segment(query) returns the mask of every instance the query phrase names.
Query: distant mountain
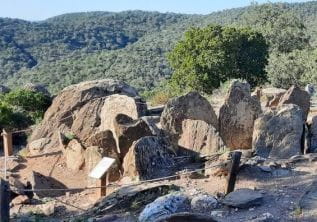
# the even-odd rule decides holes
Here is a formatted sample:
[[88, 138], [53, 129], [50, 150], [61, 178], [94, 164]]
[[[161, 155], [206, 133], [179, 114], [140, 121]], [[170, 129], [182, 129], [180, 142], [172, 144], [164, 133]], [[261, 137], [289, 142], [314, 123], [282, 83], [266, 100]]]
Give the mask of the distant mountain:
[[[233, 24], [239, 24], [242, 15], [250, 9], [246, 7], [217, 12], [206, 15], [193, 15], [137, 11], [127, 11], [118, 13], [106, 12], [71, 13], [58, 16], [39, 22], [30, 22], [22, 20], [6, 18], [0, 18], [0, 83], [14, 87], [29, 82], [46, 84], [53, 93], [68, 85], [89, 79], [110, 78], [122, 79], [142, 90], [154, 87], [162, 80], [168, 78], [171, 74], [171, 70], [165, 58], [166, 53], [172, 49], [174, 45], [188, 28], [192, 26], [205, 26], [211, 23], [226, 25]], [[285, 4], [288, 9], [293, 11], [304, 20], [312, 39], [312, 43], [317, 42], [317, 2], [313, 1], [305, 3]]]

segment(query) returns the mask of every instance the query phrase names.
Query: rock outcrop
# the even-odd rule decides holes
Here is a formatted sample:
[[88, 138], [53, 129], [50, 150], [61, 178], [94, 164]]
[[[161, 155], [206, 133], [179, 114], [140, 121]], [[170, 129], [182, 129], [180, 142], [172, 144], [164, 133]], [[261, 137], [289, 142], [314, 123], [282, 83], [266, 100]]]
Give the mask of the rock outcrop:
[[85, 152], [84, 148], [76, 139], [72, 139], [68, 144], [65, 150], [64, 149], [64, 153], [66, 160], [66, 167], [74, 171], [78, 171], [83, 168], [85, 160], [84, 152]]
[[166, 105], [161, 116], [160, 123], [162, 128], [172, 140], [172, 141], [176, 146], [177, 144], [183, 129], [183, 121], [187, 119], [194, 120], [201, 120], [207, 123], [212, 125], [217, 131], [218, 127], [218, 122], [217, 117], [212, 107], [208, 101], [197, 92], [191, 92], [186, 95], [171, 99]]
[[254, 122], [256, 118], [260, 115], [261, 111], [261, 107], [260, 102], [256, 99], [251, 97], [250, 89], [250, 85], [248, 83], [244, 83], [237, 81], [232, 82], [232, 83], [226, 98], [225, 102], [220, 109], [219, 114], [219, 125], [220, 135], [224, 142], [226, 146], [232, 150], [239, 149], [250, 149], [252, 146], [252, 137]]
[[46, 145], [50, 143], [50, 139], [48, 138], [40, 138], [40, 139], [32, 141], [28, 146], [30, 154], [33, 155], [37, 155], [42, 153], [43, 149]]
[[308, 146], [309, 152], [315, 152], [313, 153], [317, 152], [317, 116], [313, 116], [310, 124], [309, 127], [309, 135], [307, 139], [309, 140], [309, 148]]
[[102, 119], [106, 117], [100, 115], [102, 109], [105, 101], [108, 97], [114, 94], [124, 95], [130, 97], [138, 97], [138, 93], [135, 89], [120, 81], [107, 79], [105, 80], [100, 80], [83, 82], [78, 84], [67, 87], [60, 92], [54, 99], [52, 104], [46, 112], [43, 121], [36, 127], [31, 136], [29, 142], [37, 140], [41, 138], [50, 138], [51, 142], [43, 147], [44, 152], [57, 150], [59, 146], [58, 132], [66, 134], [70, 133], [74, 135], [83, 143], [100, 128]]
[[[85, 151], [85, 165], [87, 173], [88, 175], [92, 170], [99, 162], [103, 157], [111, 157], [106, 153], [105, 149], [101, 148], [97, 146], [90, 146], [92, 147], [88, 147]], [[120, 177], [122, 173], [121, 170], [121, 163], [118, 156], [114, 157], [115, 156], [110, 156], [116, 160], [116, 161], [111, 167], [108, 171], [107, 176], [108, 182], [112, 182], [116, 181], [121, 178]], [[92, 178], [88, 177], [88, 186], [93, 185], [91, 186], [96, 185], [96, 180]]]
[[303, 119], [306, 120], [310, 109], [310, 97], [309, 93], [304, 90], [300, 89], [299, 87], [293, 86], [292, 87], [287, 90], [287, 91], [280, 100], [278, 106], [281, 106], [285, 104], [294, 104], [299, 106], [303, 111]]
[[111, 130], [114, 134], [116, 138], [114, 127], [114, 120], [118, 114], [124, 114], [135, 120], [141, 117], [142, 116], [146, 115], [147, 110], [147, 106], [145, 102], [139, 97], [131, 97], [131, 96], [115, 94], [115, 95], [108, 96], [105, 100], [103, 107], [102, 107], [100, 116], [101, 120], [100, 129], [101, 131], [106, 130]]
[[185, 119], [182, 123], [182, 133], [180, 136], [178, 143], [179, 146], [187, 149], [192, 150], [198, 154], [203, 155], [209, 155], [215, 153], [224, 148], [224, 144], [217, 131], [212, 125], [205, 122], [201, 120], [195, 120]]
[[280, 106], [277, 111], [268, 111], [263, 114], [255, 121], [253, 137], [253, 149], [258, 156], [264, 157], [283, 158], [287, 158], [301, 153], [301, 142], [303, 130], [304, 122], [302, 117], [303, 113], [299, 106], [292, 104]]
[[124, 176], [135, 177], [139, 177], [140, 180], [145, 180], [163, 177], [168, 176], [173, 174], [175, 169], [175, 164], [174, 159], [175, 155], [172, 150], [171, 146], [167, 140], [163, 138], [159, 137], [149, 136], [151, 137], [144, 137], [135, 142], [129, 150], [127, 154], [124, 159], [123, 165], [124, 171]]
[[286, 93], [286, 91], [285, 89], [275, 88], [265, 88], [261, 90], [261, 99], [260, 97], [261, 105], [262, 103], [265, 107], [269, 107], [273, 108], [277, 106], [281, 97]]
[[134, 120], [128, 116], [124, 114], [119, 114], [115, 117], [114, 122], [114, 133], [116, 136], [118, 146], [120, 154], [120, 159], [123, 160], [123, 159], [128, 152], [133, 142], [136, 141], [141, 138], [147, 136], [151, 136], [153, 135], [151, 130], [147, 123], [142, 119]]

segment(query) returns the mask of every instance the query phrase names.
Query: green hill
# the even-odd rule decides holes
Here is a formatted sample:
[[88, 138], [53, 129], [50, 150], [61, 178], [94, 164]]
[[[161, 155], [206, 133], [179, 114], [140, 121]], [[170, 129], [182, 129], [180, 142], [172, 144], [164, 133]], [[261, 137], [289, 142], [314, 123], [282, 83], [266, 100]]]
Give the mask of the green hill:
[[[250, 7], [245, 7], [217, 12], [206, 15], [192, 15], [137, 11], [128, 11], [117, 13], [105, 12], [72, 13], [51, 18], [38, 22], [30, 22], [16, 19], [0, 18], [0, 83], [14, 87], [28, 82], [43, 83], [47, 85], [51, 92], [55, 92], [67, 85], [90, 79], [113, 78], [124, 80], [140, 89], [150, 89], [171, 75], [171, 70], [166, 60], [165, 56], [182, 36], [185, 30], [192, 26], [205, 26], [211, 23], [226, 25], [235, 24], [240, 24], [243, 14], [250, 10]], [[312, 1], [307, 3], [283, 4], [287, 9], [294, 12], [305, 22], [313, 44], [317, 41], [317, 2]]]

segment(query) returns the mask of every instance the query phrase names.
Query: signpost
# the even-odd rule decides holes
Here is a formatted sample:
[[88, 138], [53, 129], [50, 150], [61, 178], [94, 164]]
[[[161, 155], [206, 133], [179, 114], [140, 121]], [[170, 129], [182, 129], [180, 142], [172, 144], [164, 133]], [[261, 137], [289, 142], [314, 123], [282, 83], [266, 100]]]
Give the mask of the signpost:
[[97, 179], [97, 183], [96, 185], [98, 188], [98, 192], [97, 194], [98, 198], [105, 196], [106, 196], [106, 187], [108, 178], [107, 177], [107, 172], [108, 170], [112, 165], [115, 161], [115, 159], [107, 157], [103, 157], [91, 172], [90, 171], [89, 177], [96, 179]]

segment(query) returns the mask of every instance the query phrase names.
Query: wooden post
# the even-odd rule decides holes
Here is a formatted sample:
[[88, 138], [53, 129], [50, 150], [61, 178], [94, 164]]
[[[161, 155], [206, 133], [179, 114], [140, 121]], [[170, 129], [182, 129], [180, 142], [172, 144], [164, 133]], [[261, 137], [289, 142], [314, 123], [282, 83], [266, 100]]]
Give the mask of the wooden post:
[[229, 173], [227, 181], [227, 187], [226, 194], [228, 194], [233, 191], [234, 191], [235, 184], [237, 175], [239, 170], [240, 161], [242, 153], [237, 151], [236, 151], [231, 153], [232, 163], [232, 164], [229, 170]]
[[10, 204], [9, 206], [10, 200], [10, 195], [9, 186], [7, 182], [5, 180], [1, 179], [0, 180], [0, 221], [3, 222], [9, 222], [10, 216]]
[[13, 153], [12, 137], [12, 133], [8, 132], [4, 129], [3, 128], [2, 136], [3, 136], [4, 152], [5, 156], [7, 157], [12, 155]]
[[106, 187], [108, 179], [108, 173], [106, 173], [103, 177], [97, 180], [97, 187], [99, 187], [101, 188], [98, 188], [97, 195], [98, 199], [99, 198], [106, 196], [107, 192], [106, 191]]

